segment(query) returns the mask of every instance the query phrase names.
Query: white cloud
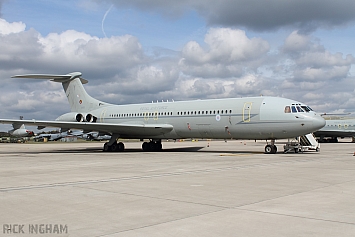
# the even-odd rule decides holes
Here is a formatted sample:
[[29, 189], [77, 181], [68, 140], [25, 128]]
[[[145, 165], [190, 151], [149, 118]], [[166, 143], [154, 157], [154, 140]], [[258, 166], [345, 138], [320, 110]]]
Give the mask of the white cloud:
[[[318, 40], [295, 31], [285, 38], [284, 45], [279, 46], [280, 51], [270, 54], [271, 46], [265, 39], [248, 37], [244, 31], [232, 28], [211, 28], [205, 36], [203, 45], [191, 40], [184, 45], [179, 53], [163, 55], [147, 55], [138, 38], [131, 35], [113, 36], [109, 38], [101, 38], [73, 30], [68, 30], [61, 33], [53, 33], [43, 36], [34, 29], [26, 30], [15, 24], [4, 22], [13, 27], [12, 33], [0, 34], [0, 77], [8, 80], [0, 90], [0, 105], [7, 108], [2, 115], [5, 119], [23, 115], [27, 118], [53, 119], [69, 110], [69, 106], [60, 84], [49, 82], [36, 82], [8, 79], [11, 75], [26, 73], [54, 73], [62, 74], [74, 71], [83, 71], [83, 77], [90, 81], [85, 87], [92, 96], [111, 103], [133, 103], [172, 99], [178, 100], [268, 95], [292, 98], [309, 104], [315, 109], [320, 108], [324, 111], [330, 111], [343, 106], [350, 110], [355, 108], [351, 103], [354, 99], [355, 80], [348, 75], [355, 58], [351, 55], [345, 56], [341, 53], [332, 53], [323, 47]], [[328, 96], [322, 96], [332, 92], [348, 96], [341, 100]], [[340, 85], [335, 87], [332, 81], [340, 81]], [[24, 92], [19, 95], [18, 90]]]
[[204, 50], [196, 41], [188, 42], [182, 51], [182, 56], [186, 61], [186, 63], [200, 64], [207, 63], [220, 63], [229, 64], [244, 61], [250, 61], [262, 56], [269, 50], [269, 44], [264, 40], [256, 38], [249, 39], [246, 35], [244, 31], [230, 28], [211, 28], [205, 37], [205, 42], [208, 46]]
[[236, 79], [234, 85], [234, 94], [237, 95], [241, 95], [245, 96], [250, 95], [252, 94], [257, 95], [256, 93], [261, 91], [262, 90], [261, 85], [263, 80], [255, 75], [249, 74], [247, 75], [246, 75], [241, 78]]
[[13, 33], [17, 33], [21, 32], [25, 30], [26, 26], [24, 23], [20, 22], [16, 22], [10, 23], [5, 20], [0, 18], [0, 34], [5, 35], [7, 35]]
[[258, 38], [249, 39], [246, 35], [244, 31], [230, 28], [213, 28], [208, 31], [205, 37], [206, 48], [203, 47], [194, 41], [188, 42], [182, 50], [182, 58], [180, 61], [180, 66], [183, 72], [197, 77], [211, 78], [216, 77], [225, 77], [240, 76], [244, 69], [254, 69], [259, 65], [260, 67], [260, 59], [266, 56], [269, 49], [269, 45], [265, 40]]
[[310, 38], [308, 35], [304, 35], [298, 34], [298, 31], [293, 31], [286, 39], [283, 48], [283, 50], [287, 52], [295, 52], [297, 53], [305, 51], [309, 49], [310, 45]]

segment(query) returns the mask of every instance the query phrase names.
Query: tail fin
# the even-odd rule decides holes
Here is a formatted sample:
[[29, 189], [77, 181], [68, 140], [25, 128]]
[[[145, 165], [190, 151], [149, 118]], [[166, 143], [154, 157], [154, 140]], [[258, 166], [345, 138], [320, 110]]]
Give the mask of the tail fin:
[[11, 78], [20, 78], [43, 79], [49, 79], [52, 81], [57, 82], [61, 82], [69, 102], [70, 107], [72, 112], [88, 112], [98, 108], [106, 106], [111, 104], [100, 101], [88, 95], [83, 86], [84, 83], [85, 85], [88, 81], [82, 78], [81, 79], [82, 72], [75, 72], [64, 75], [56, 75], [42, 74], [38, 74], [16, 75]]

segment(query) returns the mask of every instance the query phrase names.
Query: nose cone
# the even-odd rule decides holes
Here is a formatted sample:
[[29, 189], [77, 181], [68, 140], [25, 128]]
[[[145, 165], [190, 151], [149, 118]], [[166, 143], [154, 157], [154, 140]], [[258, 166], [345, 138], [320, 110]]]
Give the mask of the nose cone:
[[326, 122], [324, 118], [318, 115], [315, 115], [313, 118], [313, 126], [315, 130], [318, 130], [322, 128], [326, 125]]

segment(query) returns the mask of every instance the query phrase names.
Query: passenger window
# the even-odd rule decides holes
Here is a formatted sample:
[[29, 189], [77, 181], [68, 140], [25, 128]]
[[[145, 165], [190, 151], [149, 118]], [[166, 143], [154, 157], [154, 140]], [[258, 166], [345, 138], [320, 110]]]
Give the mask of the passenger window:
[[285, 109], [285, 111], [283, 112], [287, 113], [291, 113], [291, 109], [290, 106], [286, 106]]
[[295, 106], [290, 107], [292, 108], [292, 113], [297, 113], [297, 111], [295, 107]]

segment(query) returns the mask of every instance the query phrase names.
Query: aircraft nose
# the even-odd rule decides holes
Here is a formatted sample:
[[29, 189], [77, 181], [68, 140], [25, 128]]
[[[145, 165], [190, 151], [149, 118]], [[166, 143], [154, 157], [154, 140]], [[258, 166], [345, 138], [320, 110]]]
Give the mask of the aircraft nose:
[[314, 116], [313, 120], [313, 124], [314, 128], [318, 130], [322, 128], [326, 125], [326, 122], [324, 118], [318, 115], [317, 115], [315, 116]]

